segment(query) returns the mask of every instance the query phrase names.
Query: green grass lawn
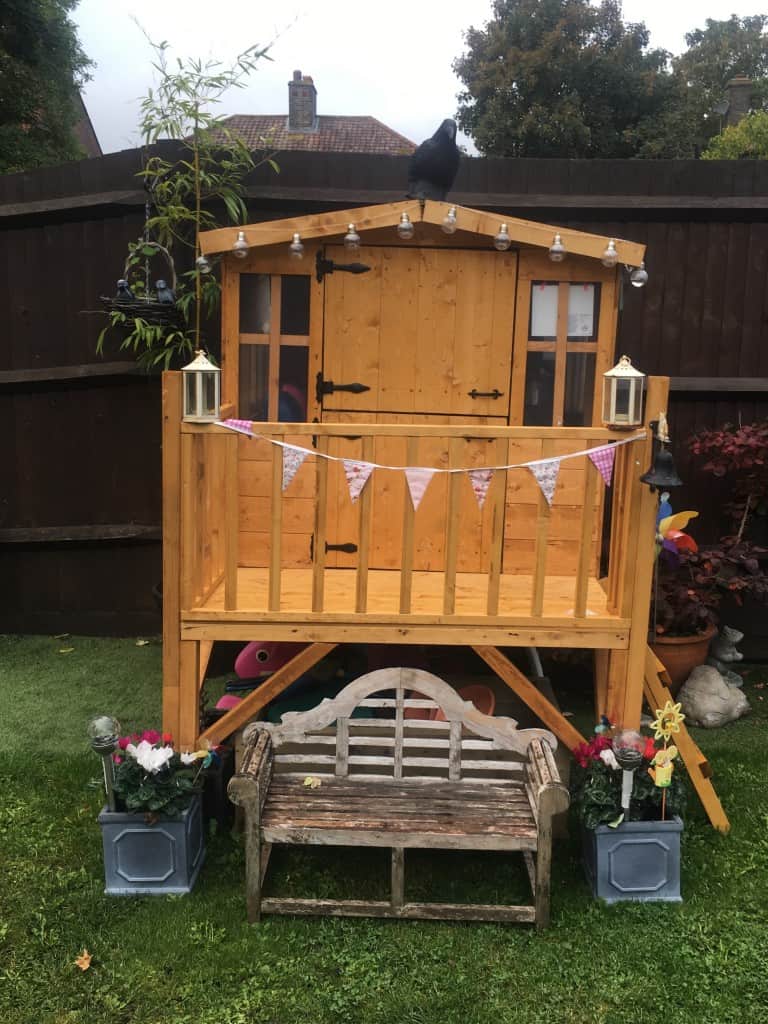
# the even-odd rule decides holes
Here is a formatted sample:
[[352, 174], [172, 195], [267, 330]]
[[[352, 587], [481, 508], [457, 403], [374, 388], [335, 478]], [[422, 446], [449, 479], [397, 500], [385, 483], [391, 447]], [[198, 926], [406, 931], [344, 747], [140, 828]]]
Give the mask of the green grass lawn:
[[[105, 898], [97, 815], [101, 802], [98, 761], [88, 747], [83, 728], [89, 715], [102, 709], [117, 714], [125, 730], [160, 725], [160, 650], [158, 642], [138, 648], [133, 641], [0, 637], [0, 1021], [9, 1024], [463, 1024], [502, 1022], [565, 1024], [758, 1024], [768, 1011], [768, 691], [761, 688], [768, 669], [752, 669], [745, 685], [756, 714], [723, 730], [695, 734], [715, 769], [717, 788], [733, 825], [727, 838], [712, 831], [692, 797], [683, 843], [683, 905], [603, 906], [592, 901], [582, 879], [576, 838], [558, 842], [554, 855], [551, 928], [540, 934], [525, 926], [273, 918], [254, 928], [245, 923], [242, 840], [226, 833], [210, 836], [207, 862], [193, 894], [181, 898]], [[362, 895], [385, 890], [388, 869], [385, 855], [320, 849], [282, 853], [274, 859], [280, 888], [296, 894]], [[414, 896], [432, 891], [444, 898], [514, 899], [521, 877], [513, 860], [495, 855], [414, 856], [408, 858]], [[93, 955], [92, 967], [84, 974], [73, 963], [85, 946]], [[561, 693], [565, 707], [585, 708], [584, 695]]]

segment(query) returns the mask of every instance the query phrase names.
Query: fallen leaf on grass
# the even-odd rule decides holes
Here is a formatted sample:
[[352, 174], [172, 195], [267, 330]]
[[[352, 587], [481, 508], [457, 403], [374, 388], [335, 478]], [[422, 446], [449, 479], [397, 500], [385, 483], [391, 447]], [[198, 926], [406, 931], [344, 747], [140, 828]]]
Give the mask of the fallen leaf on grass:
[[73, 647], [64, 647], [59, 649], [59, 653], [63, 654], [67, 654], [72, 652], [76, 649]]
[[140, 647], [147, 646], [151, 642], [145, 639], [137, 639], [135, 642], [135, 646]]
[[85, 972], [90, 968], [92, 956], [85, 947], [82, 952], [74, 961], [75, 965], [79, 967], [81, 971]]
[[754, 685], [754, 689], [760, 689], [760, 690], [764, 689], [766, 684], [761, 682], [762, 683], [755, 683]]
[[71, 634], [64, 632], [66, 633], [62, 633], [54, 635], [54, 639], [59, 640], [67, 639], [70, 635]]

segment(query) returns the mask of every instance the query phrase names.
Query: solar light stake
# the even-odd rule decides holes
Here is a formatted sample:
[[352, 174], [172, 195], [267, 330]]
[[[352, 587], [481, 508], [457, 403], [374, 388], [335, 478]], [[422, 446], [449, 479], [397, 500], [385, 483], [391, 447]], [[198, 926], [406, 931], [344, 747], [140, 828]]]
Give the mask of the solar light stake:
[[114, 770], [112, 755], [117, 748], [120, 726], [117, 720], [108, 715], [96, 715], [89, 720], [87, 729], [92, 749], [102, 757], [105, 789], [108, 809], [115, 812], [116, 808], [114, 793]]

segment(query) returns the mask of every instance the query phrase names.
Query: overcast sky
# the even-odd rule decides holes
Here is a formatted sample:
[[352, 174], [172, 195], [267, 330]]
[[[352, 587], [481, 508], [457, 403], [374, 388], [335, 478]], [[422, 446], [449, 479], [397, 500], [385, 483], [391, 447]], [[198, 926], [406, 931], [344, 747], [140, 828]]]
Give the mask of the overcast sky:
[[[450, 67], [463, 48], [463, 32], [470, 26], [481, 27], [490, 16], [491, 0], [382, 0], [206, 0], [82, 0], [74, 13], [83, 49], [97, 65], [85, 91], [85, 102], [105, 153], [137, 145], [138, 100], [152, 83], [151, 52], [135, 18], [154, 41], [168, 40], [176, 56], [214, 58], [227, 62], [249, 44], [272, 42], [272, 62], [262, 61], [247, 90], [235, 90], [221, 106], [225, 113], [287, 113], [287, 84], [295, 68], [313, 77], [317, 89], [319, 114], [371, 114], [417, 143], [432, 133], [443, 118], [455, 114], [460, 84]], [[706, 18], [723, 19], [734, 13], [744, 16], [768, 9], [768, 0], [623, 0], [625, 20], [644, 20], [651, 31], [651, 43], [677, 53], [685, 48], [684, 32], [704, 25]]]

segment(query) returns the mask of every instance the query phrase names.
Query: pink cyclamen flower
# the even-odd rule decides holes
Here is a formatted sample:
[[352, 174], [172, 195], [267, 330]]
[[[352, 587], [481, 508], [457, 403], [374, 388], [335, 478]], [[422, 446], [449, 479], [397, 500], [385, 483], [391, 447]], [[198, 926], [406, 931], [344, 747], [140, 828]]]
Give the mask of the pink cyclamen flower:
[[121, 756], [116, 753], [114, 754], [113, 755], [113, 763], [117, 765], [122, 763], [123, 759]]
[[131, 738], [127, 736], [123, 737], [120, 737], [118, 741], [118, 746], [121, 750], [125, 750], [131, 742]]
[[141, 740], [151, 744], [156, 744], [160, 742], [161, 736], [159, 732], [155, 730], [145, 730], [141, 736]]

